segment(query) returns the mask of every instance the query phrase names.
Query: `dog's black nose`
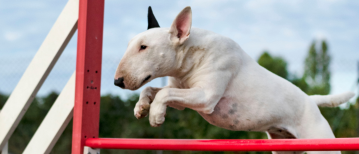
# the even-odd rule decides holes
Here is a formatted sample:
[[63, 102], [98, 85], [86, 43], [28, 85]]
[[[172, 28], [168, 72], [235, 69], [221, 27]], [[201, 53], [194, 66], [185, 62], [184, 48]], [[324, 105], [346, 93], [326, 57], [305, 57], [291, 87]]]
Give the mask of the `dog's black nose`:
[[123, 83], [124, 79], [122, 76], [121, 78], [115, 79], [114, 82], [115, 85], [121, 87], [121, 88], [125, 88], [124, 81]]

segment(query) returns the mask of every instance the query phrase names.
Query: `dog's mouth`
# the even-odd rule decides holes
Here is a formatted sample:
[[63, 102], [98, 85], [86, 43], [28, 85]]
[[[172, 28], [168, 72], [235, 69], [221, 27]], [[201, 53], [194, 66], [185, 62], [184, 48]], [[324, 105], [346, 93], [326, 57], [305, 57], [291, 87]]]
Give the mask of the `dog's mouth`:
[[142, 81], [141, 86], [148, 81], [149, 81], [149, 80], [151, 77], [151, 75], [149, 75]]
[[132, 88], [128, 88], [131, 90], [136, 90], [140, 88], [141, 87], [150, 80], [152, 76], [150, 75], [148, 75], [141, 83], [140, 85], [139, 83], [139, 85]]

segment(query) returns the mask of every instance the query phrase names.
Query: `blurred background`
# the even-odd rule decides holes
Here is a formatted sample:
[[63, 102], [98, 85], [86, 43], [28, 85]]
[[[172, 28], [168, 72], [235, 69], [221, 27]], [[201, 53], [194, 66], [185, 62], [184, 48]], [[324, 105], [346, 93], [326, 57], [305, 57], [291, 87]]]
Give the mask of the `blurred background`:
[[[137, 34], [147, 30], [147, 7], [151, 6], [161, 27], [169, 27], [177, 14], [186, 6], [191, 6], [193, 13], [192, 27], [206, 29], [228, 37], [236, 41], [242, 48], [246, 52], [261, 65], [276, 74], [292, 82], [308, 94], [336, 94], [347, 91], [352, 91], [356, 93], [355, 98], [337, 108], [321, 108], [322, 113], [327, 119], [337, 137], [359, 137], [358, 119], [359, 115], [358, 96], [359, 54], [359, 1], [316, 0], [312, 1], [288, 1], [270, 0], [236, 1], [226, 0], [222, 1], [186, 0], [128, 1], [106, 0], [105, 8], [102, 75], [101, 95], [102, 94], [101, 106], [100, 137], [162, 138], [217, 139], [244, 139], [267, 138], [264, 133], [252, 132], [236, 132], [223, 129], [210, 125], [194, 111], [187, 109], [183, 111], [179, 111], [169, 108], [165, 123], [160, 128], [151, 128], [147, 118], [138, 120], [133, 116], [133, 108], [138, 99], [138, 95], [142, 88], [134, 92], [117, 88], [113, 84], [114, 72], [126, 49], [128, 41]], [[67, 2], [66, 0], [59, 1], [51, 0], [18, 0], [14, 1], [0, 1], [0, 110], [18, 82]], [[75, 69], [77, 32], [68, 45], [38, 93], [36, 98], [30, 107], [9, 141], [9, 152], [16, 154], [21, 154], [48, 111]], [[53, 149], [52, 153], [70, 153], [71, 147], [71, 122]], [[102, 153], [212, 153], [210, 152], [168, 151], [141, 151], [101, 150]], [[145, 86], [162, 87], [162, 79], [155, 79]], [[240, 153], [270, 153], [268, 152], [236, 152]], [[232, 152], [216, 152], [220, 153], [234, 153]]]

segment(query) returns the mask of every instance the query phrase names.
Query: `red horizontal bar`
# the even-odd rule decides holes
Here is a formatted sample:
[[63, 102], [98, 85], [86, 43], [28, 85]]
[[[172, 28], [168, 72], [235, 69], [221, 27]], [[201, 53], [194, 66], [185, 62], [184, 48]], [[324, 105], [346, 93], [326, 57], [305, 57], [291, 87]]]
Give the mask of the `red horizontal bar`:
[[85, 145], [92, 148], [109, 149], [129, 149], [136, 150], [175, 150], [198, 151], [344, 151], [359, 150], [359, 138], [347, 138], [325, 139], [139, 139], [123, 138], [119, 139], [111, 138], [92, 138], [86, 140]]

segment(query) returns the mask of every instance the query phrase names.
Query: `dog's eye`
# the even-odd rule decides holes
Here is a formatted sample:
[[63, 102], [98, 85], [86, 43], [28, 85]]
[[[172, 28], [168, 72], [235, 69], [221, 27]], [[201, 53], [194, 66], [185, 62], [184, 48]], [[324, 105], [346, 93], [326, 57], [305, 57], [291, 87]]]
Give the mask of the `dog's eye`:
[[143, 45], [141, 45], [140, 50], [143, 50], [147, 48], [147, 46]]

